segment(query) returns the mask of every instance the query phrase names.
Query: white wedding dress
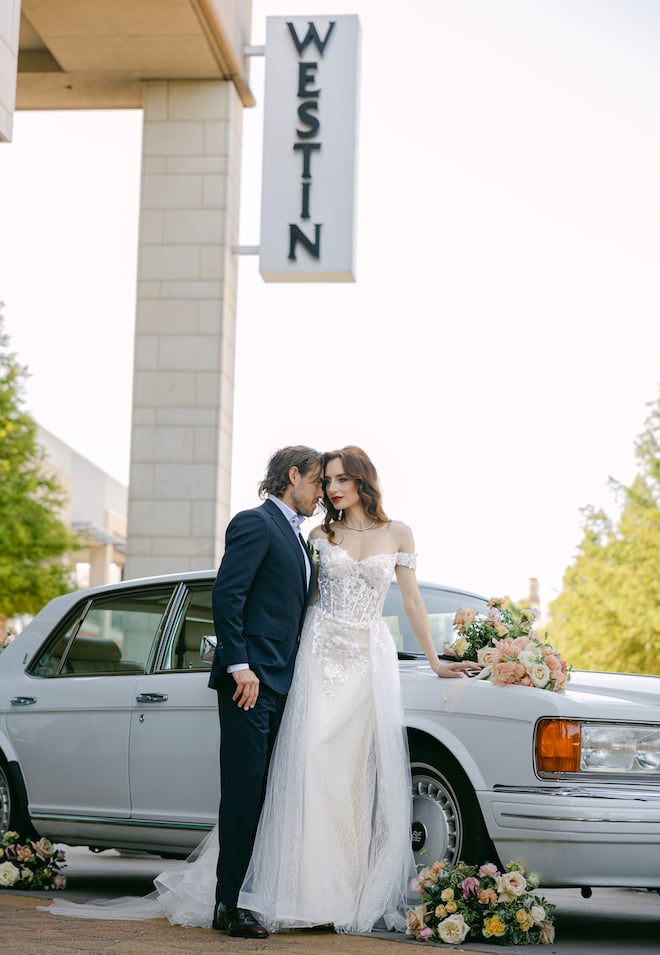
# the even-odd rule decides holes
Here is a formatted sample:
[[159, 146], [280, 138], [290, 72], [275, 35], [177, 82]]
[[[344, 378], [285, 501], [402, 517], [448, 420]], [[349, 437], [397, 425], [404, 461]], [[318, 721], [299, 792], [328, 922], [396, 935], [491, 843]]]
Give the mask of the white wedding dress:
[[[410, 787], [396, 649], [380, 613], [397, 563], [415, 568], [414, 554], [379, 554], [357, 561], [341, 548], [322, 538], [314, 542], [320, 556], [317, 602], [307, 611], [292, 685], [272, 757], [265, 799], [251, 862], [237, 904], [252, 911], [272, 931], [333, 923], [337, 932], [368, 933], [381, 918], [387, 928], [405, 929], [404, 913], [411, 876], [415, 873], [410, 838]], [[118, 899], [105, 903], [77, 904], [57, 899], [47, 912], [87, 918], [150, 918], [166, 916], [173, 924], [208, 927], [211, 923], [216, 883], [217, 836], [214, 830], [182, 866], [161, 874], [155, 881], [156, 891], [144, 899]]]

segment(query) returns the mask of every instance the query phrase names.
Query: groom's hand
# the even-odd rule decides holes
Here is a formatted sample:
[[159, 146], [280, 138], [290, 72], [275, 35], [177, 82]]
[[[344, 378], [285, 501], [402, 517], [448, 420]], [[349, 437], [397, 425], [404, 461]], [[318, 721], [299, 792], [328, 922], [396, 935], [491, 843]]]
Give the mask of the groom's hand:
[[254, 707], [258, 697], [260, 681], [254, 672], [250, 669], [243, 669], [232, 672], [232, 676], [236, 683], [236, 689], [231, 699], [237, 703], [239, 708], [250, 709]]

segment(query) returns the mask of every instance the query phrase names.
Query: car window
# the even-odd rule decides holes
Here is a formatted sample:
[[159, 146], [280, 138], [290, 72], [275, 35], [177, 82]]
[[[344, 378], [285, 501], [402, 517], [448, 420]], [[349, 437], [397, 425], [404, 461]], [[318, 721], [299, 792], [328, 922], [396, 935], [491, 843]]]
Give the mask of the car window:
[[[420, 584], [420, 590], [426, 606], [430, 628], [437, 653], [442, 653], [445, 645], [453, 643], [455, 636], [452, 628], [455, 612], [461, 606], [473, 606], [486, 612], [486, 601], [481, 598]], [[397, 585], [393, 584], [386, 599], [383, 611], [383, 618], [391, 632], [397, 649], [401, 653], [422, 654], [422, 652], [403, 609], [401, 595]]]
[[177, 614], [176, 621], [157, 668], [161, 670], [211, 669], [211, 661], [202, 659], [201, 645], [204, 638], [215, 637], [211, 600], [212, 594], [212, 586], [189, 589], [182, 607]]
[[120, 674], [144, 672], [155, 639], [159, 633], [175, 587], [170, 587], [142, 593], [120, 593], [91, 600], [50, 643], [30, 671], [36, 676], [87, 676], [97, 674]]

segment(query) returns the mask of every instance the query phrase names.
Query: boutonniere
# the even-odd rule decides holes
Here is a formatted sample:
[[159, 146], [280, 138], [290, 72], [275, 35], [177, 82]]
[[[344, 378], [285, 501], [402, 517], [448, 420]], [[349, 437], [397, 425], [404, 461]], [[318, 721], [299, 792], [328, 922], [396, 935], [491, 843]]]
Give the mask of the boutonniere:
[[309, 540], [307, 540], [306, 544], [309, 556], [312, 566], [317, 566], [320, 560], [319, 554], [318, 550], [314, 547], [313, 542]]

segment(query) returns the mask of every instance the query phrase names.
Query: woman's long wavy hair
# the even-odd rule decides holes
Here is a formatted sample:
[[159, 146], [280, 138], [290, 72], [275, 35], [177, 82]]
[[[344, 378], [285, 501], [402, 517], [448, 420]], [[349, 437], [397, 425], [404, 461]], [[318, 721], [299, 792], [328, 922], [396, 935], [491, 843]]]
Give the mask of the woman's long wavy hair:
[[[389, 519], [382, 508], [382, 498], [376, 469], [366, 453], [360, 448], [356, 446], [347, 446], [341, 449], [324, 453], [322, 459], [323, 473], [330, 461], [337, 459], [341, 460], [344, 474], [356, 481], [359, 497], [367, 518], [383, 523], [388, 523]], [[331, 525], [333, 521], [338, 521], [341, 512], [336, 509], [328, 497], [324, 487], [323, 505], [326, 511], [323, 528], [329, 539], [333, 540], [334, 534]]]

